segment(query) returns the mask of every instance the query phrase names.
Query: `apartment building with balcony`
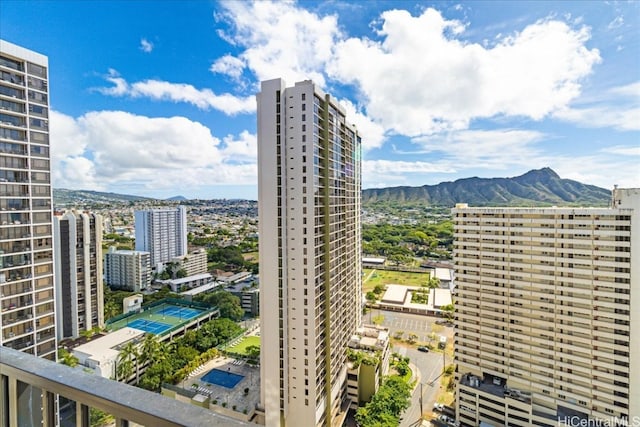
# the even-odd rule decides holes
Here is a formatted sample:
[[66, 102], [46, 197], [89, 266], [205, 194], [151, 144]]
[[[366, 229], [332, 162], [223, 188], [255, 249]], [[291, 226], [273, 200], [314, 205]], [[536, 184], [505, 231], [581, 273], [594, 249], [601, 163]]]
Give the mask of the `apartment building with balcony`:
[[112, 288], [123, 289], [136, 292], [147, 289], [151, 286], [152, 277], [150, 253], [145, 251], [117, 250], [115, 247], [110, 247], [108, 251], [104, 256], [104, 282]]
[[171, 261], [178, 264], [180, 269], [184, 269], [187, 276], [192, 276], [207, 273], [207, 253], [205, 249], [198, 249], [194, 251], [183, 256], [174, 257]]
[[50, 181], [49, 135], [48, 116], [49, 109], [48, 88], [48, 57], [0, 39], [0, 345], [54, 360], [56, 356], [56, 340], [54, 290], [54, 260], [52, 240], [52, 195]]
[[162, 271], [163, 265], [176, 257], [182, 257], [187, 255], [187, 224], [186, 209], [183, 205], [178, 207], [135, 211], [135, 251], [145, 251], [150, 253], [151, 264], [152, 268], [158, 271]]
[[55, 272], [54, 278], [56, 295], [57, 335], [59, 340], [66, 338], [77, 338], [82, 331], [88, 331], [95, 327], [104, 328], [104, 305], [102, 253], [102, 217], [97, 214], [68, 211], [61, 215], [53, 216], [54, 234]]
[[[614, 189], [611, 208], [475, 208], [459, 205], [454, 210], [454, 255], [457, 285], [455, 353], [457, 368], [456, 405], [459, 423], [465, 426], [553, 426], [571, 421], [575, 425], [608, 425], [640, 418], [640, 319], [636, 315], [640, 310], [640, 259], [638, 255], [640, 240], [640, 189]], [[610, 424], [577, 424], [601, 421]]]
[[260, 296], [261, 336], [261, 398], [267, 426], [298, 426], [302, 421], [309, 426], [329, 426], [339, 424], [344, 414], [342, 404], [348, 401], [346, 382], [347, 373], [346, 348], [361, 320], [360, 164], [361, 140], [355, 128], [348, 122], [344, 109], [328, 94], [309, 81], [299, 82], [289, 88], [281, 78], [263, 82], [257, 98], [258, 139]]

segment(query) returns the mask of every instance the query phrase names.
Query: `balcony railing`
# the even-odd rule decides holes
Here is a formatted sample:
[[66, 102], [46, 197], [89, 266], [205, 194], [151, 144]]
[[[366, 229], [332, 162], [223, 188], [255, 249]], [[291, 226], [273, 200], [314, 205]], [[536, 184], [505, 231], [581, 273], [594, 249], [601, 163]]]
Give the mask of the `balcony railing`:
[[[16, 427], [26, 421], [40, 420], [39, 425], [46, 427], [55, 426], [56, 414], [55, 396], [60, 395], [75, 402], [77, 426], [88, 427], [90, 408], [94, 408], [115, 416], [115, 427], [126, 427], [131, 422], [150, 427], [181, 426], [248, 426], [253, 424], [244, 422], [144, 390], [98, 376], [85, 373], [82, 369], [72, 368], [4, 347], [0, 347], [0, 426]], [[37, 404], [30, 405], [23, 395], [38, 399]]]

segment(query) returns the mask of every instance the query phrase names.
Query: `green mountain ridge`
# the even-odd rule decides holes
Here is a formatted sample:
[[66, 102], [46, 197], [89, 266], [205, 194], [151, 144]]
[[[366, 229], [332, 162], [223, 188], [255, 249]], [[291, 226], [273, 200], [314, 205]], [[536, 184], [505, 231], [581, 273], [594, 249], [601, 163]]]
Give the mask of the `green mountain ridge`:
[[550, 167], [536, 170], [532, 170], [520, 176], [509, 178], [465, 178], [450, 182], [443, 182], [439, 184], [416, 187], [405, 186], [374, 189], [366, 189], [362, 191], [362, 205], [369, 205], [382, 202], [409, 203], [421, 203], [431, 206], [444, 206], [451, 207], [458, 203], [467, 203], [472, 206], [607, 206], [611, 198], [611, 191], [599, 187], [561, 178]]
[[[454, 181], [443, 182], [436, 185], [427, 185], [416, 187], [405, 186], [374, 189], [366, 189], [362, 191], [362, 204], [367, 205], [388, 202], [412, 204], [418, 203], [429, 206], [451, 207], [458, 203], [467, 203], [472, 206], [608, 206], [611, 198], [610, 190], [567, 179], [561, 179], [550, 167], [531, 171], [520, 176], [509, 178], [465, 178]], [[156, 201], [154, 198], [99, 191], [59, 189], [53, 188], [54, 203], [56, 206], [73, 205], [88, 203], [123, 203], [141, 201]], [[166, 201], [187, 201], [181, 196], [175, 196]]]
[[122, 203], [140, 201], [148, 201], [155, 200], [153, 198], [121, 194], [110, 192], [103, 192], [88, 190], [78, 190], [60, 189], [54, 188], [53, 193], [54, 205], [59, 206], [68, 204], [89, 203], [109, 203], [118, 202]]

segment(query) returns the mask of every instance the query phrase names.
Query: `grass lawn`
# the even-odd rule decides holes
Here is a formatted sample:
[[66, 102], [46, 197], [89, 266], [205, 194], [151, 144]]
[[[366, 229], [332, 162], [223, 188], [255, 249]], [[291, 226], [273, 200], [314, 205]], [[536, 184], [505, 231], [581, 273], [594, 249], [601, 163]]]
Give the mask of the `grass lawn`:
[[426, 273], [403, 272], [383, 270], [363, 269], [364, 274], [363, 279], [363, 292], [367, 292], [373, 290], [376, 285], [380, 284], [384, 285], [391, 284], [395, 284], [409, 286], [420, 286], [427, 283], [430, 278], [430, 274]]
[[246, 349], [250, 346], [255, 345], [260, 346], [260, 337], [256, 336], [247, 336], [240, 342], [234, 346], [226, 348], [226, 351], [243, 355], [247, 355]]
[[255, 252], [251, 252], [243, 253], [242, 255], [245, 261], [256, 262], [258, 262], [258, 251], [253, 251]]

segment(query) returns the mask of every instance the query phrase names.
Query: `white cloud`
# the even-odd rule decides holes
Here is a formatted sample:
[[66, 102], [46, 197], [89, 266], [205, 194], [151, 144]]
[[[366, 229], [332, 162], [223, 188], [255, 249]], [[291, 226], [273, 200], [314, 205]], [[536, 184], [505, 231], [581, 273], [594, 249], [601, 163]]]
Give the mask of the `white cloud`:
[[590, 128], [609, 127], [622, 131], [635, 131], [640, 130], [640, 80], [626, 85], [612, 88], [607, 91], [600, 94], [589, 102], [577, 107], [568, 106], [554, 113], [554, 117], [566, 121]]
[[607, 25], [607, 29], [611, 30], [614, 29], [621, 27], [623, 24], [624, 26], [624, 17], [621, 15], [616, 17]]
[[226, 93], [218, 95], [209, 89], [198, 89], [189, 84], [168, 82], [157, 80], [146, 80], [138, 82], [129, 83], [114, 70], [110, 70], [105, 79], [115, 86], [95, 89], [105, 95], [116, 96], [129, 96], [135, 98], [145, 97], [154, 100], [162, 100], [174, 102], [182, 102], [194, 105], [200, 109], [207, 110], [212, 108], [229, 115], [254, 112], [256, 108], [255, 96], [240, 97]]
[[408, 11], [394, 10], [384, 12], [379, 16], [376, 40], [363, 37], [347, 38], [338, 26], [336, 15], [321, 16], [306, 10], [292, 2], [242, 2], [231, 1], [222, 3], [226, 11], [219, 17], [229, 23], [231, 29], [223, 34], [224, 39], [244, 49], [233, 62], [228, 54], [216, 61], [216, 69], [233, 77], [238, 76], [240, 64], [244, 65], [260, 80], [282, 77], [289, 83], [311, 78], [322, 88], [332, 81], [357, 86], [360, 98], [361, 111], [387, 132], [415, 136], [468, 128], [472, 120], [508, 116], [524, 117], [540, 120], [565, 107], [581, 93], [581, 80], [592, 72], [593, 65], [601, 61], [598, 50], [585, 47], [591, 36], [588, 26], [575, 28], [564, 22], [552, 19], [538, 21], [513, 34], [501, 34], [496, 42], [484, 46], [464, 41], [461, 37], [467, 25], [457, 20], [447, 20], [435, 9], [426, 9], [418, 16], [412, 16]]
[[407, 11], [394, 10], [382, 13], [383, 24], [378, 33], [385, 38], [379, 42], [356, 38], [341, 41], [335, 50], [335, 60], [330, 63], [328, 70], [333, 78], [352, 83], [358, 86], [367, 102], [367, 113], [376, 121], [401, 134], [412, 136], [467, 128], [472, 119], [501, 116], [523, 116], [538, 120], [565, 106], [580, 94], [580, 80], [590, 73], [594, 64], [601, 60], [597, 49], [589, 50], [584, 46], [590, 35], [588, 28], [573, 29], [563, 22], [550, 20], [539, 21], [520, 32], [503, 38], [494, 47], [486, 48], [478, 44], [469, 44], [454, 38], [464, 27], [459, 21], [447, 20], [435, 9], [427, 9], [418, 17], [411, 16]]
[[468, 167], [500, 170], [515, 166], [526, 166], [532, 164], [532, 159], [540, 157], [543, 151], [534, 144], [548, 137], [543, 133], [535, 131], [511, 129], [500, 129], [496, 130], [471, 130], [452, 132], [429, 137], [425, 136], [412, 139], [422, 147], [421, 153], [439, 153], [452, 164], [456, 164], [458, 168], [468, 168]]
[[338, 102], [345, 108], [346, 116], [351, 123], [355, 124], [362, 141], [363, 149], [368, 150], [381, 147], [386, 140], [384, 127], [379, 124], [374, 122], [368, 117], [350, 101], [346, 99], [343, 99]]
[[221, 148], [221, 152], [222, 158], [231, 162], [248, 163], [257, 163], [257, 136], [247, 131], [243, 131], [236, 139], [233, 135], [229, 135], [223, 139], [223, 145]]
[[635, 98], [637, 102], [640, 100], [640, 81], [637, 81], [623, 86], [615, 87], [609, 90], [609, 93], [613, 95], [619, 95], [631, 97]]
[[[316, 14], [298, 7], [293, 2], [276, 2], [260, 1], [254, 2], [226, 1], [221, 4], [226, 10], [217, 17], [232, 25], [232, 31], [218, 33], [229, 43], [246, 48], [238, 57], [255, 75], [259, 81], [282, 77], [289, 83], [310, 79], [321, 86], [326, 85], [323, 70], [327, 62], [332, 58], [334, 45], [341, 35], [335, 15], [321, 17]], [[230, 72], [235, 73], [236, 69], [231, 67]]]
[[616, 146], [608, 147], [602, 150], [603, 152], [608, 153], [617, 154], [627, 156], [640, 156], [640, 146], [624, 146], [618, 145]]
[[231, 55], [226, 55], [216, 60], [211, 66], [209, 70], [215, 73], [218, 73], [227, 75], [237, 81], [241, 76], [245, 65], [242, 60]]
[[[183, 117], [152, 118], [119, 111], [99, 111], [87, 113], [75, 119], [53, 111], [51, 132], [52, 146], [52, 166], [54, 186], [68, 188], [88, 188], [143, 187], [148, 190], [176, 188], [176, 182], [181, 187], [194, 187], [221, 184], [254, 184], [257, 175], [255, 161], [246, 160], [246, 154], [237, 149], [221, 148], [220, 140], [212, 135], [207, 127]], [[251, 134], [243, 133], [239, 140], [251, 140]], [[245, 158], [244, 163], [239, 164], [235, 161], [239, 158]]]
[[130, 90], [129, 85], [125, 79], [121, 77], [117, 71], [113, 69], [109, 69], [108, 75], [104, 78], [115, 86], [108, 87], [95, 88], [95, 90], [106, 95], [115, 96], [123, 96], [127, 94]]
[[149, 53], [153, 51], [154, 47], [153, 43], [149, 42], [147, 39], [143, 38], [140, 41], [140, 50], [141, 50], [146, 53]]
[[382, 160], [363, 160], [362, 165], [362, 176], [363, 188], [376, 188], [397, 185], [418, 185], [413, 183], [417, 175], [425, 175], [425, 181], [429, 174], [438, 173], [450, 173], [455, 172], [455, 168], [450, 164], [445, 162], [404, 161], [380, 159]]
[[626, 109], [615, 106], [595, 106], [586, 108], [568, 108], [557, 112], [553, 115], [560, 119], [577, 124], [584, 127], [594, 128], [605, 127], [611, 127], [623, 131], [635, 131], [640, 130], [640, 107]]

